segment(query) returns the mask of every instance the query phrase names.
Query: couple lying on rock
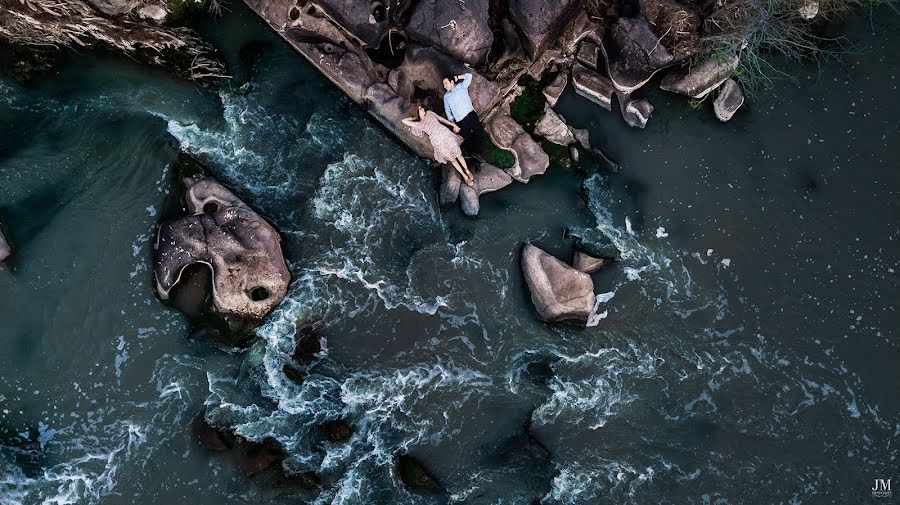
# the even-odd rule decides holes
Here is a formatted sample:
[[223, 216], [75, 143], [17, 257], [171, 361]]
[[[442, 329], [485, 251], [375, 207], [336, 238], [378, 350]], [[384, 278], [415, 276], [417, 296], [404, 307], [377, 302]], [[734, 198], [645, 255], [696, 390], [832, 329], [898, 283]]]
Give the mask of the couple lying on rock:
[[434, 158], [438, 163], [451, 163], [468, 186], [474, 186], [473, 176], [459, 146], [465, 142], [467, 149], [471, 154], [480, 152], [483, 130], [470, 98], [468, 90], [473, 74], [467, 73], [462, 75], [443, 78], [443, 86], [446, 92], [443, 97], [446, 119], [430, 110], [426, 110], [421, 104], [417, 105], [412, 117], [402, 119], [403, 124], [409, 126], [413, 134], [420, 137], [424, 134], [428, 136], [433, 148]]

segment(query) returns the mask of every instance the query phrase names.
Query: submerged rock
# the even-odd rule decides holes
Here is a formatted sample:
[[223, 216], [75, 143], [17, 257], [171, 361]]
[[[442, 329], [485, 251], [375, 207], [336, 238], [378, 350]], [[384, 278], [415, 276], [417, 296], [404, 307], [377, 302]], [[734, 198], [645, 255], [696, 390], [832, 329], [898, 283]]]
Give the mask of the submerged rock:
[[573, 255], [573, 267], [578, 270], [585, 273], [590, 274], [594, 273], [603, 268], [613, 264], [614, 260], [607, 258], [597, 258], [580, 251], [575, 251]]
[[716, 115], [719, 120], [725, 122], [731, 119], [735, 112], [741, 107], [744, 102], [744, 95], [738, 83], [733, 79], [727, 79], [719, 89], [718, 95], [714, 101], [714, 110]]
[[540, 319], [546, 322], [553, 322], [565, 320], [578, 320], [585, 323], [593, 308], [595, 299], [592, 280], [590, 276], [573, 268], [528, 242], [522, 250], [522, 268], [531, 294], [531, 298]]
[[264, 472], [269, 469], [281, 464], [287, 456], [284, 450], [276, 440], [269, 438], [260, 443], [249, 441], [245, 442], [245, 449], [240, 458], [240, 467], [242, 471], [248, 478], [252, 478]]
[[439, 483], [428, 471], [419, 460], [408, 454], [401, 454], [396, 457], [395, 464], [396, 471], [403, 483], [411, 489], [416, 491], [433, 492], [443, 492], [444, 488]]
[[334, 443], [344, 442], [350, 439], [353, 434], [353, 429], [344, 419], [328, 420], [321, 427], [322, 433], [325, 440]]
[[318, 353], [322, 351], [321, 337], [322, 323], [318, 320], [306, 318], [298, 320], [295, 325], [295, 337], [294, 335], [295, 346], [291, 356], [297, 363], [307, 363], [313, 360]]
[[739, 64], [739, 58], [737, 54], [733, 54], [722, 57], [714, 56], [706, 58], [700, 64], [683, 69], [674, 71], [666, 75], [660, 84], [661, 89], [697, 99], [701, 99], [722, 84], [737, 68]]
[[230, 450], [235, 446], [236, 438], [234, 434], [228, 431], [217, 428], [213, 426], [206, 420], [205, 416], [201, 414], [195, 421], [194, 426], [194, 431], [197, 438], [202, 445], [208, 450], [214, 452], [222, 452]]
[[287, 292], [290, 276], [281, 251], [281, 239], [276, 230], [234, 195], [212, 178], [199, 175], [184, 178], [187, 215], [164, 223], [160, 227], [156, 241], [154, 274], [158, 294], [164, 300], [168, 299], [172, 290], [181, 280], [183, 271], [189, 266], [199, 264], [207, 265], [212, 271], [212, 299], [215, 311], [222, 316], [232, 316], [247, 320], [260, 320], [280, 302]]
[[580, 227], [573, 227], [565, 229], [564, 237], [574, 239], [574, 245], [575, 249], [586, 253], [591, 256], [598, 258], [604, 258], [612, 260], [617, 260], [620, 254], [617, 248], [610, 238], [605, 235], [598, 230]]

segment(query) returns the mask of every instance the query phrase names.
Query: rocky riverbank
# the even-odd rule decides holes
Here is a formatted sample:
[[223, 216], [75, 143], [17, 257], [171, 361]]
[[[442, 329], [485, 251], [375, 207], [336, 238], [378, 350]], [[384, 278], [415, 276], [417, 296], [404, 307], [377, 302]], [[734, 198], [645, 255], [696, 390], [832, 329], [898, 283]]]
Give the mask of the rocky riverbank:
[[27, 78], [50, 67], [61, 51], [101, 50], [121, 54], [139, 62], [173, 71], [179, 76], [198, 82], [213, 82], [226, 77], [225, 66], [217, 56], [214, 48], [190, 29], [181, 25], [195, 8], [207, 4], [182, 0], [159, 0], [151, 2], [119, 0], [10, 0], [3, 3], [3, 8], [0, 12], [0, 61], [21, 78]]

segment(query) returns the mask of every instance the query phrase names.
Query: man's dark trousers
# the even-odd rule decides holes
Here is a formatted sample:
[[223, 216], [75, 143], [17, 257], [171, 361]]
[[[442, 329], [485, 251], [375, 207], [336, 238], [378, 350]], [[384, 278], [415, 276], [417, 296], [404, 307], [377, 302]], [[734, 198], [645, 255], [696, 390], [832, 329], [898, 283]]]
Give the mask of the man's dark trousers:
[[482, 147], [485, 134], [483, 127], [476, 113], [472, 111], [461, 120], [455, 123], [460, 127], [460, 134], [465, 141], [461, 147], [468, 154], [480, 154]]

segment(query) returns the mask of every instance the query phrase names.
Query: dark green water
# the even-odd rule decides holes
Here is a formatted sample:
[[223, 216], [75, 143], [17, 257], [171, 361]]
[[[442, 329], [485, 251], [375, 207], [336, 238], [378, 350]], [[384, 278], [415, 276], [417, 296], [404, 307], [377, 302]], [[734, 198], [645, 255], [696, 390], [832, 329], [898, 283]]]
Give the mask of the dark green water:
[[[0, 86], [0, 221], [16, 249], [0, 280], [0, 503], [295, 503], [309, 498], [242, 475], [233, 456], [211, 454], [194, 439], [191, 420], [200, 412], [250, 438], [276, 437], [288, 448], [287, 469], [317, 472], [328, 485], [317, 503], [710, 503], [890, 503], [870, 496], [874, 479], [898, 479], [898, 278], [900, 266], [900, 143], [896, 15], [885, 12], [851, 22], [846, 30], [858, 53], [821, 69], [792, 69], [800, 81], [757, 96], [728, 125], [668, 94], [651, 94], [656, 111], [645, 131], [629, 129], [614, 115], [588, 105], [568, 90], [558, 109], [624, 167], [618, 175], [553, 167], [547, 175], [484, 197], [477, 221], [435, 204], [435, 176], [243, 9], [206, 28], [231, 62], [239, 81], [252, 79], [254, 92], [212, 94], [119, 60], [83, 56], [27, 88], [5, 77]], [[244, 353], [189, 338], [189, 323], [155, 298], [149, 266], [155, 227], [170, 188], [170, 166], [179, 147], [193, 153], [281, 230], [294, 280], [290, 295], [259, 331], [260, 342]], [[624, 257], [617, 266], [594, 277], [606, 317], [587, 330], [541, 325], [534, 316], [518, 263], [519, 246], [528, 239], [567, 260], [572, 248], [560, 235], [570, 225], [599, 227], [614, 238]], [[324, 318], [326, 350], [306, 369], [302, 386], [286, 380], [281, 367], [292, 349], [294, 322], [310, 313]], [[418, 495], [405, 490], [392, 469], [392, 456], [405, 450], [420, 458], [448, 491], [443, 495]], [[510, 444], [530, 418], [532, 434], [552, 453], [549, 460], [508, 457]], [[346, 444], [321, 443], [317, 426], [338, 416], [348, 420], [356, 432]]]

